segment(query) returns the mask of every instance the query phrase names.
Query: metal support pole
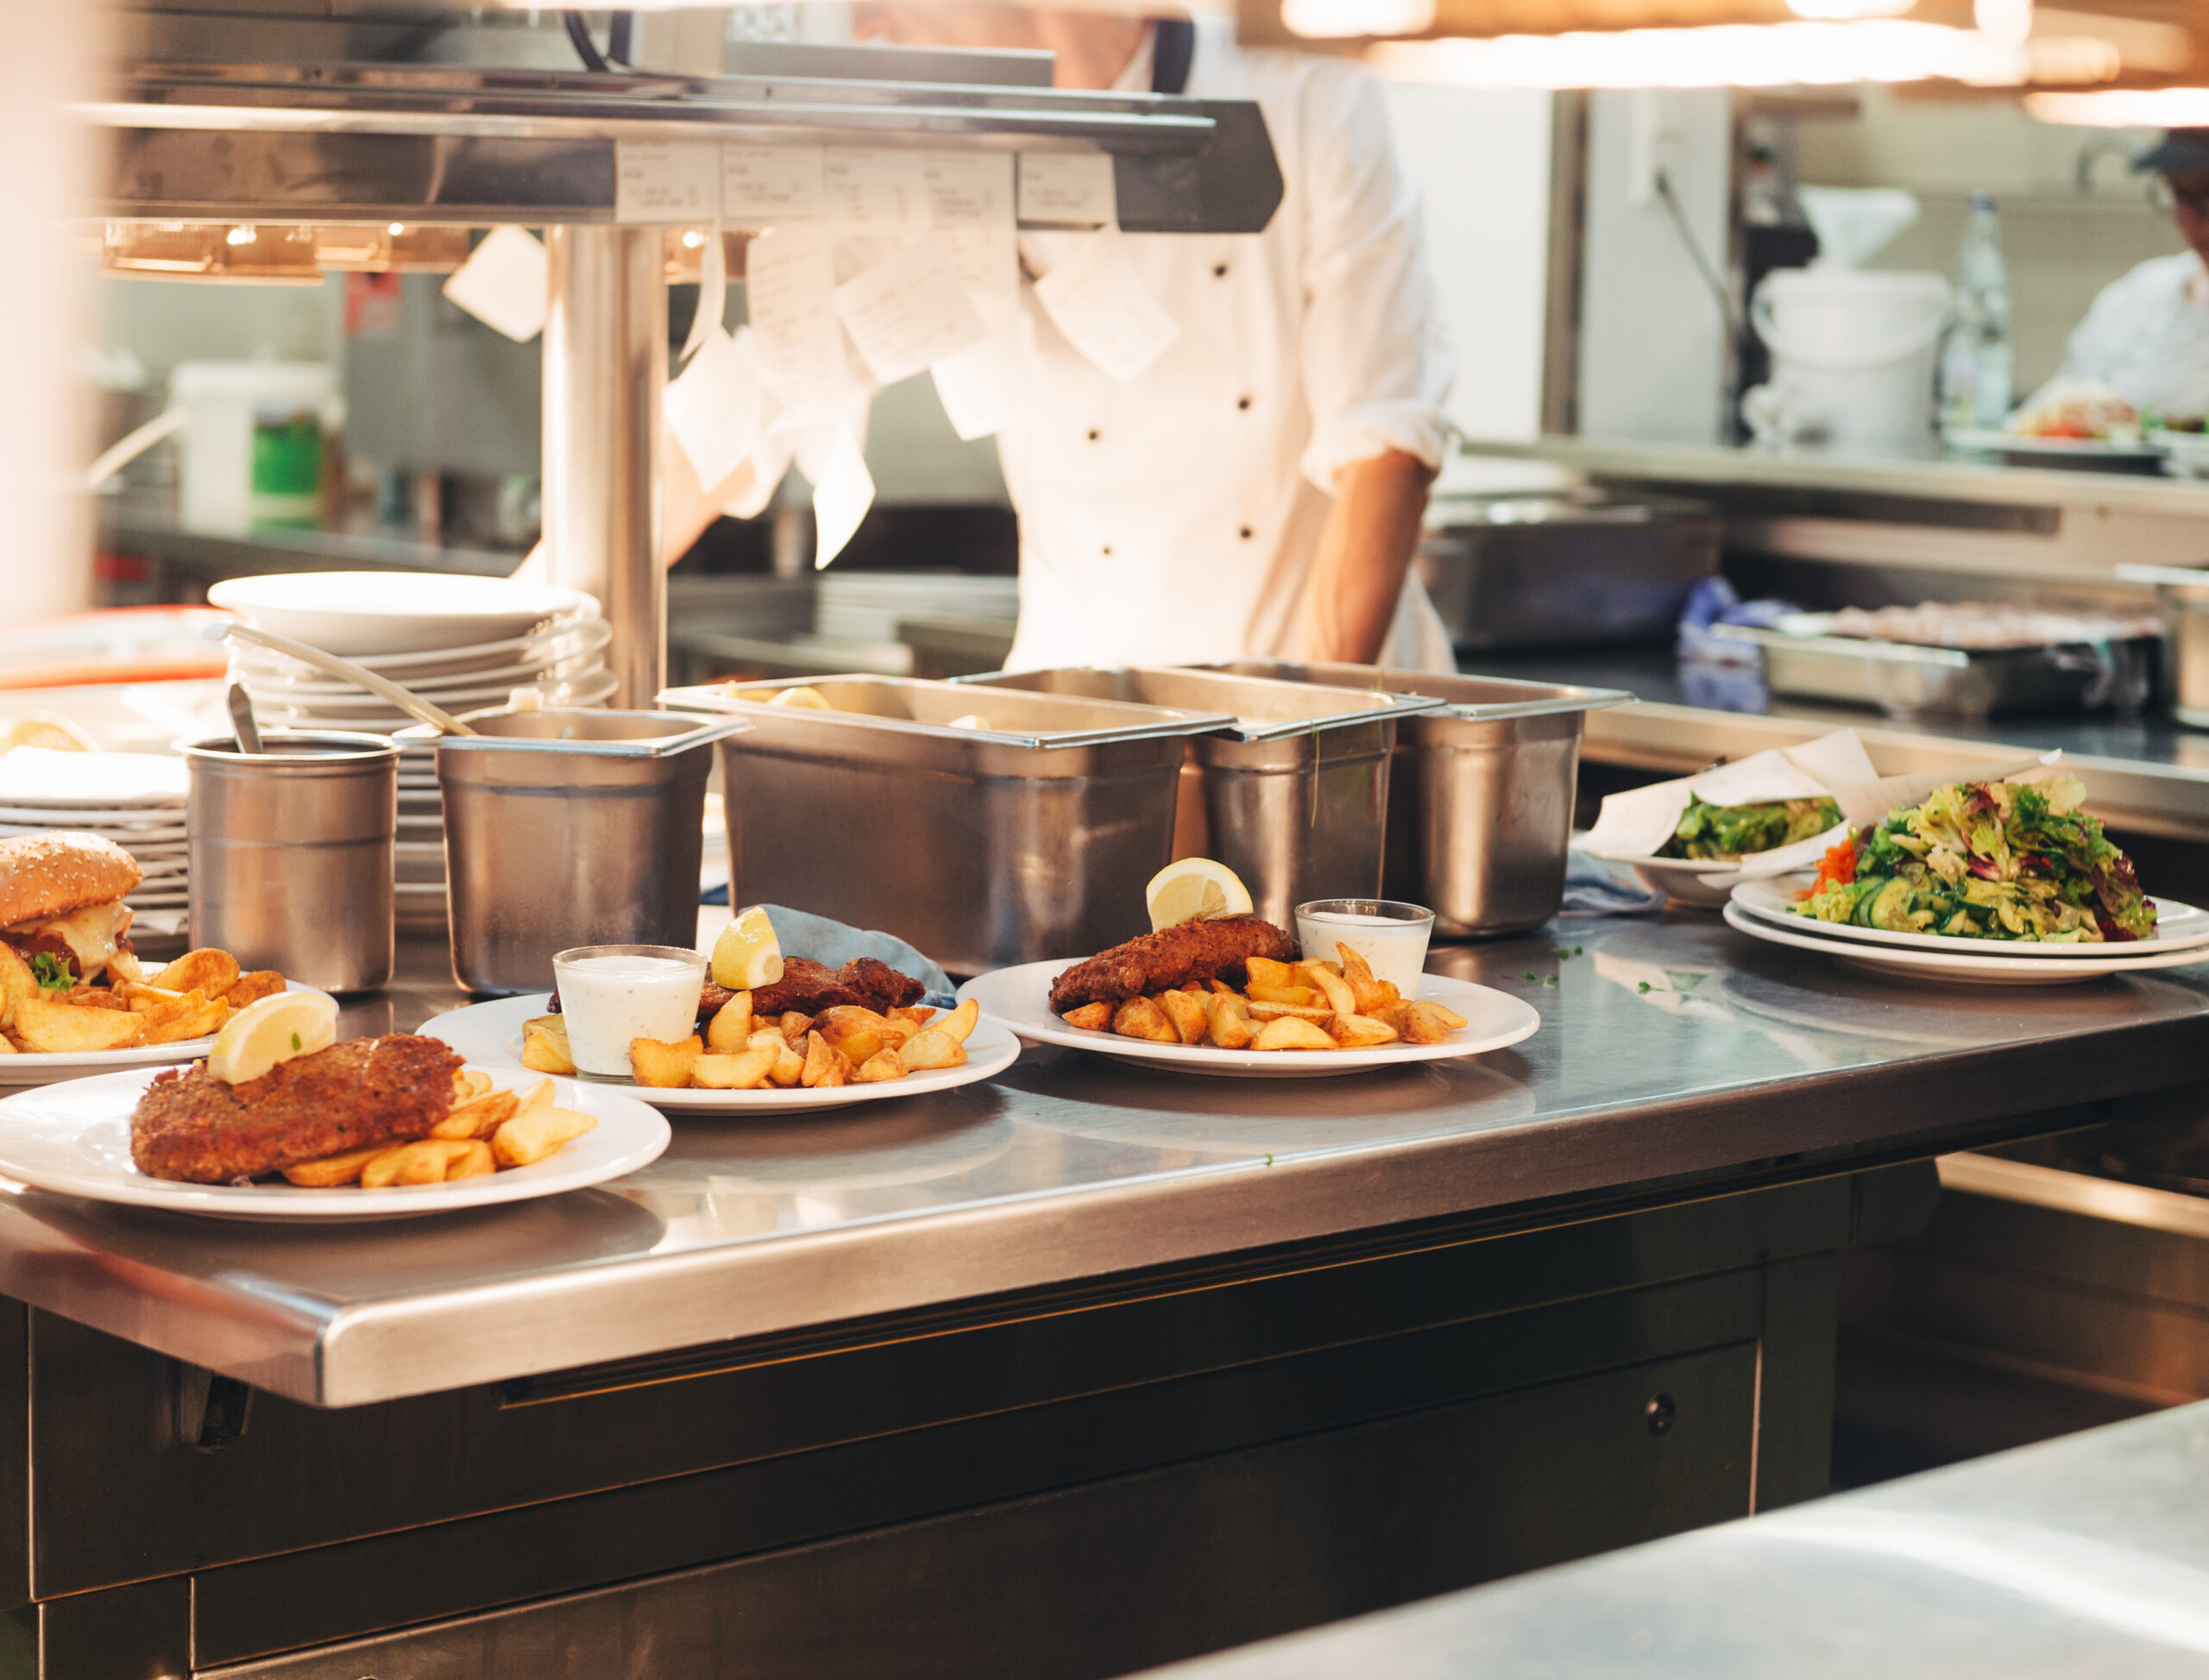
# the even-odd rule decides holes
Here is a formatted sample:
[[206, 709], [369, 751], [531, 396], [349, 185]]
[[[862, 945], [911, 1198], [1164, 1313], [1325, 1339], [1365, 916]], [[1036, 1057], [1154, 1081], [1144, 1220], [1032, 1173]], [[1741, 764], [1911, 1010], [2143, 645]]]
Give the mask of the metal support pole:
[[543, 439], [544, 531], [550, 581], [596, 595], [614, 630], [607, 657], [619, 684], [610, 703], [619, 708], [649, 708], [666, 677], [666, 590], [658, 554], [660, 394], [667, 375], [667, 306], [663, 231], [658, 228], [573, 225], [548, 227], [549, 311], [544, 335]]

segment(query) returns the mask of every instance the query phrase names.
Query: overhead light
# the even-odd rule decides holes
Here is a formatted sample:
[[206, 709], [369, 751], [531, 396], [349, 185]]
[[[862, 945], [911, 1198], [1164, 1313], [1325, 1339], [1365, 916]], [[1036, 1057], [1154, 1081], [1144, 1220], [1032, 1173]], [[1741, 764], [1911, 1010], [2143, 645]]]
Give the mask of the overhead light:
[[2209, 127], [2209, 87], [2174, 87], [2157, 89], [2131, 89], [2081, 92], [2037, 92], [2026, 95], [2023, 103], [2030, 116], [2045, 123], [2082, 126], [2150, 129]]
[[1340, 39], [1416, 35], [1432, 27], [1436, 14], [1436, 0], [1283, 0], [1280, 13], [1284, 26], [1293, 34], [1312, 39]]
[[[1397, 79], [1476, 87], [1617, 88], [1818, 85], [1945, 79], [1978, 86], [2018, 86], [2032, 80], [2037, 56], [1974, 31], [1893, 18], [1847, 22], [1803, 21], [1766, 25], [1730, 25], [1376, 43], [1365, 56], [1378, 73]], [[2116, 72], [2114, 51], [2097, 60]]]

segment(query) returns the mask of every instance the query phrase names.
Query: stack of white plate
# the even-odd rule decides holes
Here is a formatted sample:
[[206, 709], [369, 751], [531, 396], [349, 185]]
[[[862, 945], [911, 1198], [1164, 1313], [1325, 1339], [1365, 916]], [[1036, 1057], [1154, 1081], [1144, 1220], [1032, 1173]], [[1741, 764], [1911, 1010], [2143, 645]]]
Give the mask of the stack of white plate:
[[129, 851], [144, 871], [140, 887], [125, 900], [137, 912], [136, 927], [142, 939], [183, 933], [189, 895], [186, 817], [187, 773], [182, 758], [154, 754], [63, 752], [24, 746], [0, 756], [0, 836], [65, 830], [95, 833]]
[[1995, 940], [1907, 932], [1828, 922], [1794, 913], [1796, 897], [1812, 879], [1802, 874], [1747, 881], [1734, 885], [1723, 915], [1729, 926], [1755, 939], [1829, 957], [1847, 966], [1890, 978], [1967, 985], [2046, 985], [2067, 984], [2117, 974], [2209, 962], [2209, 911], [2157, 896], [2157, 928], [2148, 940], [2072, 944]]
[[[343, 656], [455, 714], [504, 705], [517, 688], [535, 689], [547, 707], [602, 706], [616, 686], [603, 658], [611, 630], [589, 595], [546, 585], [446, 573], [297, 573], [227, 581], [211, 588], [208, 598], [256, 626]], [[414, 721], [383, 699], [279, 653], [233, 642], [229, 671], [249, 692], [261, 727], [392, 733]], [[400, 764], [396, 894], [401, 927], [442, 927], [447, 910], [440, 800], [431, 748], [410, 747]]]

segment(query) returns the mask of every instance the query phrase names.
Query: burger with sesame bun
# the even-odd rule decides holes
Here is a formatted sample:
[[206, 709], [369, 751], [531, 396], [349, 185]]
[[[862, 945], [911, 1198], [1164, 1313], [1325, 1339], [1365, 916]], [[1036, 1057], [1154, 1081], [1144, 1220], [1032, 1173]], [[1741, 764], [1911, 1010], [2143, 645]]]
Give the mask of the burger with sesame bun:
[[142, 881], [142, 871], [129, 852], [88, 832], [53, 832], [0, 840], [0, 941], [19, 953], [43, 988], [60, 991], [104, 978], [133, 978], [137, 969], [127, 935], [134, 913], [121, 900]]

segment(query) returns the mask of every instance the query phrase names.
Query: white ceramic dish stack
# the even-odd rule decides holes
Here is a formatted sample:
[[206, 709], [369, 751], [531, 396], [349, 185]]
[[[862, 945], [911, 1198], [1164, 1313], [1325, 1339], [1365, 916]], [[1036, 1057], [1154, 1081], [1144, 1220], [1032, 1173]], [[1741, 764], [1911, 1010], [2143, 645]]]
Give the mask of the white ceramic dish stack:
[[[255, 625], [342, 655], [455, 714], [505, 704], [516, 689], [535, 689], [547, 707], [588, 707], [606, 704], [615, 685], [603, 658], [611, 631], [593, 597], [580, 592], [507, 580], [432, 573], [299, 573], [224, 581], [210, 590], [209, 599]], [[390, 734], [414, 721], [383, 699], [280, 654], [232, 640], [229, 674], [247, 687], [262, 728], [332, 729]], [[396, 914], [401, 928], [442, 928], [447, 913], [441, 802], [431, 748], [407, 750], [397, 774]]]
[[182, 759], [155, 754], [60, 752], [27, 746], [0, 756], [0, 836], [64, 830], [90, 832], [112, 841], [131, 853], [145, 873], [140, 887], [125, 900], [135, 910], [137, 942], [153, 942], [183, 934], [189, 889], [186, 823], [186, 772]]

